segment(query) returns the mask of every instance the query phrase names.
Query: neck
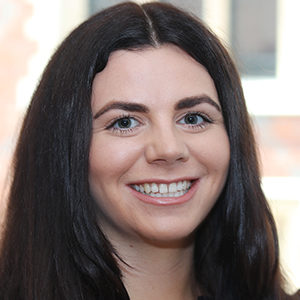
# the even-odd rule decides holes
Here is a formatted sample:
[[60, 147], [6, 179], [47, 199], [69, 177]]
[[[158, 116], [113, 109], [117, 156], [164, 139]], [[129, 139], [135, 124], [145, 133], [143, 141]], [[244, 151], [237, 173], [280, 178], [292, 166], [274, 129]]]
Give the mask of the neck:
[[120, 266], [123, 276], [123, 281], [128, 292], [131, 300], [158, 300], [162, 299], [183, 300], [195, 300], [197, 297], [197, 291], [193, 269], [193, 254], [194, 244], [192, 239], [184, 242], [175, 242], [166, 244], [162, 244], [153, 242], [136, 242], [128, 244], [128, 242], [121, 245], [113, 244], [121, 258], [125, 262], [120, 262]]

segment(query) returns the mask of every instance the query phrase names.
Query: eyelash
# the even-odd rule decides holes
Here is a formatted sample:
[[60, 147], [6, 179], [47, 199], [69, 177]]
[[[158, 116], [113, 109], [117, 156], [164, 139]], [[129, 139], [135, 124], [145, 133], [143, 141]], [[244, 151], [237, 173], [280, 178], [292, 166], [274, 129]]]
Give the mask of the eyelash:
[[189, 128], [196, 130], [200, 128], [203, 129], [209, 124], [212, 124], [213, 122], [213, 120], [207, 115], [206, 114], [195, 111], [190, 111], [188, 112], [187, 112], [181, 117], [177, 123], [181, 124], [181, 123], [178, 122], [189, 116], [195, 116], [199, 117], [203, 119], [203, 122], [199, 124], [183, 124]]
[[[136, 128], [140, 126], [141, 122], [139, 121], [134, 117], [129, 114], [123, 114], [113, 119], [105, 128], [106, 130], [110, 130], [119, 134], [125, 135], [127, 134], [131, 134]], [[203, 119], [203, 122], [199, 124], [183, 124], [183, 125], [188, 127], [189, 128], [196, 130], [200, 128], [203, 129], [209, 124], [213, 123], [213, 120], [207, 115], [203, 113], [192, 111], [188, 111], [190, 112], [187, 112], [176, 122], [180, 124], [179, 121], [187, 117], [188, 116], [195, 116], [199, 117]], [[137, 125], [131, 128], [116, 128], [114, 127], [117, 123], [118, 122], [122, 120], [123, 119], [129, 119], [134, 121], [138, 123]]]
[[[136, 128], [140, 126], [141, 122], [139, 121], [134, 117], [128, 114], [124, 114], [122, 115], [117, 117], [112, 120], [105, 128], [106, 130], [110, 130], [119, 134], [124, 134], [124, 135], [132, 133]], [[133, 120], [139, 124], [132, 128], [126, 128], [122, 129], [120, 128], [116, 128], [114, 127], [117, 123], [118, 122], [122, 120], [123, 119], [128, 119]]]

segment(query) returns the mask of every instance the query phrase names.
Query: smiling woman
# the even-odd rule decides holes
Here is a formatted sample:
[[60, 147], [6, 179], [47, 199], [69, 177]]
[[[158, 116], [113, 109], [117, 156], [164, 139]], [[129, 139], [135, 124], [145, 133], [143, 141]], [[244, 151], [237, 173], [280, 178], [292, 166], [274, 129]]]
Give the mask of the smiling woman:
[[290, 297], [284, 292], [282, 275], [280, 271], [276, 228], [261, 187], [253, 136], [238, 74], [227, 52], [216, 37], [198, 20], [173, 6], [154, 2], [141, 5], [127, 2], [107, 9], [90, 18], [71, 33], [53, 56], [45, 71], [26, 115], [16, 151], [14, 173], [1, 249], [0, 270], [0, 292], [2, 299], [85, 300], [108, 299], [155, 300], [159, 299], [186, 300], [204, 299], [225, 300], [240, 299], [247, 300], [300, 299], [295, 295]]
[[216, 90], [212, 79], [205, 68], [179, 48], [171, 45], [163, 45], [158, 48], [147, 48], [136, 51], [118, 50], [111, 55], [104, 70], [95, 76], [93, 85], [92, 100], [92, 109], [94, 116], [90, 154], [90, 185], [92, 194], [100, 208], [101, 217], [99, 223], [104, 232], [109, 232], [108, 236], [114, 240], [116, 249], [123, 248], [118, 246], [119, 237], [126, 238], [126, 242], [131, 244], [149, 241], [163, 242], [177, 240], [178, 246], [194, 232], [197, 227], [205, 218], [219, 196], [226, 180], [230, 156], [229, 143]]

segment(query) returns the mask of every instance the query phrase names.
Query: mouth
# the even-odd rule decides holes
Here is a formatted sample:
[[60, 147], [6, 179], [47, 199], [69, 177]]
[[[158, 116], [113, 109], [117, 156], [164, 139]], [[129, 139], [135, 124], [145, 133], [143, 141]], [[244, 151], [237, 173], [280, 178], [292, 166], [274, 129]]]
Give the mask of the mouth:
[[162, 198], [176, 198], [181, 197], [187, 193], [190, 189], [192, 185], [195, 180], [181, 180], [183, 181], [178, 181], [167, 183], [159, 183], [153, 182], [138, 184], [134, 184], [130, 185], [132, 189], [140, 193], [151, 197]]

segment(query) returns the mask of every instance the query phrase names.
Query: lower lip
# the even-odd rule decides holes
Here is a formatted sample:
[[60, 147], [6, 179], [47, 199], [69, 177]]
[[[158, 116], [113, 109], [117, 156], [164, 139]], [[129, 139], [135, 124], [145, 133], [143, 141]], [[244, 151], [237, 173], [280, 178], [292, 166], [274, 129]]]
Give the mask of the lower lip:
[[192, 198], [196, 191], [199, 180], [198, 180], [194, 182], [193, 183], [191, 187], [188, 191], [188, 192], [183, 195], [179, 197], [152, 197], [148, 195], [138, 192], [134, 189], [130, 187], [130, 189], [134, 196], [140, 200], [145, 203], [154, 205], [159, 206], [166, 206], [177, 205], [182, 204], [187, 202]]

